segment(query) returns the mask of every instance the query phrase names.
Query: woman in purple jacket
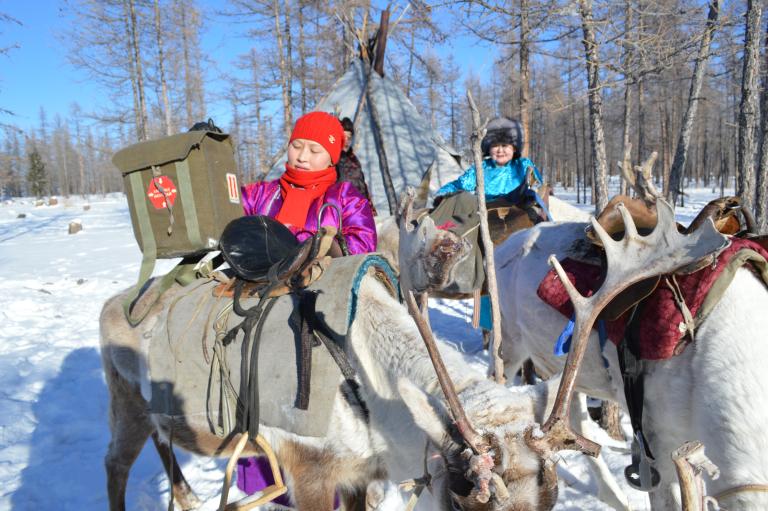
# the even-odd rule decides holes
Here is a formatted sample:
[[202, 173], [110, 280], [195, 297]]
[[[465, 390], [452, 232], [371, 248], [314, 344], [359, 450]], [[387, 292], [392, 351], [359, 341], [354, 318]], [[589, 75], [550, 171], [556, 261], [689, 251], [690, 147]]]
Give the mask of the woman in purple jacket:
[[[373, 214], [368, 200], [349, 182], [337, 182], [336, 167], [344, 142], [344, 132], [341, 124], [335, 116], [322, 112], [311, 112], [297, 120], [288, 145], [288, 159], [285, 172], [278, 180], [253, 183], [243, 186], [242, 193], [246, 215], [266, 215], [276, 219], [287, 226], [300, 242], [310, 237], [318, 231], [318, 212], [323, 204], [336, 205], [341, 213], [341, 231], [351, 255], [375, 251], [377, 240]], [[320, 225], [339, 227], [340, 221], [335, 207], [324, 208]]]
[[[274, 181], [250, 183], [242, 188], [245, 215], [264, 215], [272, 217], [287, 226], [301, 243], [318, 231], [318, 213], [323, 204], [334, 204], [341, 213], [341, 231], [351, 255], [375, 251], [377, 240], [373, 215], [369, 201], [349, 182], [337, 182], [336, 164], [344, 143], [344, 132], [341, 124], [335, 116], [322, 112], [311, 112], [297, 120], [288, 145], [286, 170], [280, 178]], [[274, 483], [268, 461], [263, 457], [239, 459], [237, 486], [246, 493], [252, 494]], [[329, 207], [324, 209], [319, 225], [339, 227], [337, 208]], [[284, 495], [275, 499], [275, 503], [290, 507], [290, 500]]]

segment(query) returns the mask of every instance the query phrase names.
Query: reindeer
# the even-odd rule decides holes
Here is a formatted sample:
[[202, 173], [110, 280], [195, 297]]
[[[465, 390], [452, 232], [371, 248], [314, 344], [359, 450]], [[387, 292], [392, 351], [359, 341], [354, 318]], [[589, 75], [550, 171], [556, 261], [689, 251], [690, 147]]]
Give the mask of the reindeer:
[[[470, 368], [458, 354], [446, 350], [444, 375], [454, 377], [452, 395], [445, 397], [417, 326], [402, 304], [375, 277], [365, 276], [359, 288], [357, 312], [348, 337], [348, 356], [356, 372], [362, 404], [349, 398], [349, 388], [340, 381], [327, 434], [323, 439], [300, 437], [288, 431], [262, 426], [259, 432], [273, 448], [298, 509], [305, 511], [331, 511], [335, 489], [341, 488], [350, 510], [369, 483], [384, 479], [397, 482], [421, 476], [426, 466], [429, 476], [432, 499], [421, 505], [437, 510], [550, 510], [558, 498], [554, 450], [535, 433], [554, 394], [552, 383], [511, 389], [495, 384]], [[184, 288], [173, 287], [165, 293], [140, 325], [132, 329], [126, 320], [122, 306], [126, 293], [111, 298], [101, 313], [101, 351], [110, 398], [109, 413], [112, 436], [105, 460], [110, 510], [125, 510], [126, 483], [130, 469], [148, 437], [152, 437], [171, 481], [173, 497], [181, 509], [192, 509], [199, 503], [180, 470], [169, 443], [202, 456], [229, 456], [242, 437], [237, 433], [223, 440], [196, 423], [147, 412], [148, 404], [140, 390], [148, 381], [143, 369], [146, 338]], [[249, 440], [242, 455], [256, 455], [261, 451]]]
[[[720, 469], [722, 476], [709, 487], [726, 509], [768, 509], [768, 437], [763, 430], [768, 417], [768, 374], [765, 370], [768, 354], [768, 294], [765, 285], [747, 269], [739, 269], [719, 303], [696, 331], [695, 342], [681, 354], [667, 360], [645, 362], [644, 429], [660, 475], [662, 487], [649, 495], [654, 509], [680, 508], [679, 490], [670, 453], [685, 441], [698, 440], [707, 445], [709, 457]], [[533, 360], [539, 373], [547, 377], [558, 373], [569, 364], [553, 354], [553, 343], [567, 322], [564, 317], [536, 297], [536, 289], [549, 268], [546, 261], [549, 256], [563, 257], [576, 240], [583, 240], [586, 224], [581, 221], [539, 225], [527, 231], [514, 234], [496, 250], [504, 340], [501, 348], [508, 370], [513, 370], [529, 357]], [[595, 333], [583, 348], [585, 353], [579, 377], [573, 384], [579, 390], [599, 398], [613, 400], [626, 406], [616, 349], [609, 342], [604, 353], [610, 368], [604, 367]], [[659, 220], [671, 225], [671, 207], [657, 200]], [[627, 276], [640, 271], [645, 263], [632, 258], [625, 261]], [[639, 237], [643, 246], [655, 251], [663, 251], [658, 239]], [[617, 210], [627, 226], [625, 209]], [[658, 196], [652, 188], [646, 188], [654, 197]]]

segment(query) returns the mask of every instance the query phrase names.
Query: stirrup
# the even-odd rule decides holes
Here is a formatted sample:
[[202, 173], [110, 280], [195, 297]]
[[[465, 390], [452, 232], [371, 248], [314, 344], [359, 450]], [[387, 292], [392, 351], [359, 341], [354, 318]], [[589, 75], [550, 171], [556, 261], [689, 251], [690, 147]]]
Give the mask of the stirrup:
[[646, 492], [651, 492], [658, 488], [660, 481], [660, 476], [657, 470], [653, 466], [653, 459], [648, 457], [642, 433], [638, 430], [634, 436], [631, 449], [632, 464], [625, 468], [624, 474], [627, 481], [635, 490]]
[[248, 440], [248, 432], [243, 432], [228, 462], [225, 473], [225, 477], [220, 500], [219, 511], [231, 511], [240, 510], [244, 511], [264, 504], [271, 501], [287, 492], [275, 455], [271, 447], [261, 434], [257, 435], [255, 441], [267, 457], [275, 483], [254, 494], [250, 495], [232, 503], [227, 503], [229, 488], [231, 484], [234, 467]]

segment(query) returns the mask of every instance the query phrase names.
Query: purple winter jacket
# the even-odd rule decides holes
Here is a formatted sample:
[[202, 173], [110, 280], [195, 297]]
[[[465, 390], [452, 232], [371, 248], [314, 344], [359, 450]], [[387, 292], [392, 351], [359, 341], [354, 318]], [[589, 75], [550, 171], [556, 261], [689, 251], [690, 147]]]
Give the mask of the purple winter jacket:
[[[375, 224], [369, 201], [349, 182], [337, 182], [330, 186], [324, 195], [314, 201], [308, 211], [308, 215], [303, 228], [289, 227], [300, 243], [316, 233], [318, 229], [317, 220], [318, 209], [327, 202], [338, 206], [342, 215], [342, 233], [347, 243], [350, 254], [368, 253], [376, 250], [377, 240]], [[243, 206], [246, 215], [264, 215], [275, 218], [282, 207], [283, 201], [280, 191], [279, 179], [274, 181], [250, 183], [242, 187]], [[324, 210], [321, 225], [339, 226], [338, 217], [335, 208], [329, 207]]]

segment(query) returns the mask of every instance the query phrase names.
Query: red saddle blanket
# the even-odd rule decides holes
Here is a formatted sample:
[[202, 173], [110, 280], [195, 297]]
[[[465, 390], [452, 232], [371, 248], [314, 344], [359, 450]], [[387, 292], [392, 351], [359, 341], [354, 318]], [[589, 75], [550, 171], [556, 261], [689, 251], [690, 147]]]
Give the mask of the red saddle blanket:
[[[768, 251], [759, 245], [746, 239], [732, 238], [731, 243], [718, 257], [715, 263], [693, 273], [675, 275], [675, 279], [696, 326], [702, 322], [715, 304], [710, 301], [702, 308], [712, 287], [717, 281], [719, 286], [730, 283], [737, 268], [745, 264], [765, 280], [768, 273]], [[680, 353], [690, 341], [687, 335], [683, 314], [673, 298], [673, 291], [663, 276], [656, 289], [645, 299], [640, 318], [640, 357], [646, 360], [662, 360]], [[567, 258], [560, 262], [568, 277], [582, 296], [590, 296], [602, 285], [603, 276], [601, 267]], [[537, 293], [542, 300], [570, 319], [573, 314], [573, 307], [567, 294], [554, 269], [551, 269], [539, 285]], [[625, 312], [617, 319], [606, 323], [607, 337], [617, 345], [623, 337], [629, 314]], [[728, 281], [718, 282], [721, 277]]]

